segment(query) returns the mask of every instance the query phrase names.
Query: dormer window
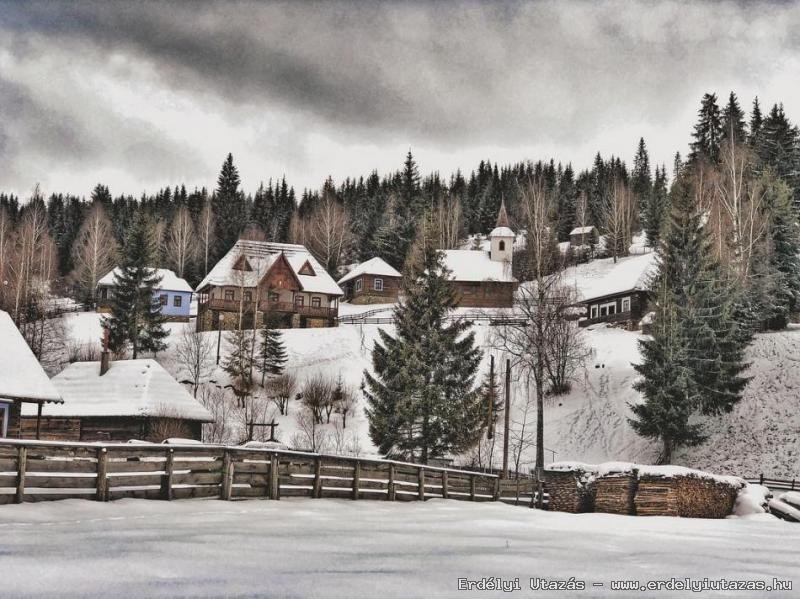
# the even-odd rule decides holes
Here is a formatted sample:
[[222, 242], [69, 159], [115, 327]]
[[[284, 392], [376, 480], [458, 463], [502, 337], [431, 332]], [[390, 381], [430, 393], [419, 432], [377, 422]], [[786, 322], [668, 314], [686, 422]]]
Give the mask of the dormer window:
[[306, 261], [303, 265], [299, 271], [300, 275], [312, 276], [316, 276], [315, 272], [309, 261]]
[[244, 271], [252, 271], [252, 268], [245, 256], [240, 256], [236, 261], [233, 266], [233, 270]]

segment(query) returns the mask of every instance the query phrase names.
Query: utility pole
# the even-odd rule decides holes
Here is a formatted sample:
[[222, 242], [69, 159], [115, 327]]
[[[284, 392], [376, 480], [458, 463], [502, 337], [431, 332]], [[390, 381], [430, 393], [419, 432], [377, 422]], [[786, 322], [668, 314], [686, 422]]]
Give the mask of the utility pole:
[[487, 439], [493, 439], [494, 435], [495, 417], [494, 412], [495, 408], [494, 385], [494, 357], [493, 354], [490, 358], [490, 367], [489, 384], [487, 392]]
[[503, 463], [502, 478], [508, 479], [509, 475], [508, 469], [509, 455], [510, 412], [510, 398], [511, 376], [511, 366], [510, 359], [506, 359], [505, 394], [504, 417], [503, 459]]

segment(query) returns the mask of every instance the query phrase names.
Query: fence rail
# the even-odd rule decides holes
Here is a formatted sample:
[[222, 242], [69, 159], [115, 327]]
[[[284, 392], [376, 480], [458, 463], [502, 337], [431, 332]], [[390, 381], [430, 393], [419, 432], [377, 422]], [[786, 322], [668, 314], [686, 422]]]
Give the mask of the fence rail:
[[[496, 314], [476, 311], [457, 314], [452, 314], [445, 317], [446, 321], [451, 322], [457, 320], [462, 320], [474, 322], [488, 322], [490, 326], [524, 325], [527, 321], [522, 315]], [[352, 324], [356, 325], [377, 324], [394, 324], [394, 319], [393, 315], [377, 317], [374, 315], [387, 311], [386, 307], [357, 314], [352, 314], [338, 317], [339, 324]]]
[[530, 505], [536, 489], [534, 480], [502, 481], [495, 475], [401, 462], [280, 450], [201, 445], [99, 444], [4, 440], [0, 444], [0, 504], [73, 498], [83, 498], [105, 501], [126, 497], [167, 500], [195, 497], [217, 497], [222, 499], [261, 498], [277, 500], [283, 497], [378, 499], [397, 501], [423, 500], [436, 497], [470, 501], [500, 501], [520, 505]]
[[781, 479], [766, 477], [763, 473], [757, 478], [749, 478], [745, 479], [747, 483], [764, 485], [773, 490], [788, 491], [800, 490], [800, 480], [794, 479]]

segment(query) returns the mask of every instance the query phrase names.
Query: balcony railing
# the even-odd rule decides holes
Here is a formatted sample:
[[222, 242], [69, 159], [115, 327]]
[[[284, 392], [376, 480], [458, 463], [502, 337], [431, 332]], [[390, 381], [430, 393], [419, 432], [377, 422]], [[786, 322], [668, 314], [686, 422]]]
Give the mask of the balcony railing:
[[632, 311], [626, 311], [613, 314], [595, 317], [596, 318], [585, 318], [579, 321], [578, 323], [580, 327], [585, 327], [594, 324], [603, 322], [612, 323], [631, 321], [637, 320]]
[[[297, 314], [304, 316], [323, 318], [336, 318], [338, 315], [338, 307], [317, 307], [305, 305], [300, 306], [289, 302], [276, 302], [260, 301], [258, 304], [258, 311], [263, 312], [273, 312]], [[252, 312], [254, 307], [254, 302], [245, 302], [242, 306], [238, 300], [227, 300], [215, 298], [210, 298], [205, 302], [201, 302], [200, 306], [208, 309], [225, 311], [230, 312], [238, 312], [241, 306], [246, 313]]]

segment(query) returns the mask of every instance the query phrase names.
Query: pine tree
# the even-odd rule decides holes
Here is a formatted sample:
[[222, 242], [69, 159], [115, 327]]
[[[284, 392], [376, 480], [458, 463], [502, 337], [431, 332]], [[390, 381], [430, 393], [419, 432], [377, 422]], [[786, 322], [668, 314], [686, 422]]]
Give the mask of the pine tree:
[[481, 361], [470, 324], [461, 320], [448, 323], [444, 319], [457, 305], [447, 269], [443, 266], [440, 253], [424, 251], [425, 259], [411, 265], [405, 288], [405, 296], [395, 309], [396, 335], [392, 336], [384, 330], [379, 330], [380, 338], [372, 350], [373, 372], [365, 371], [364, 393], [368, 404], [367, 412], [370, 436], [383, 454], [426, 462], [430, 459], [464, 451], [476, 443], [485, 424], [480, 389], [475, 386], [476, 372]]
[[244, 400], [250, 393], [252, 389], [253, 351], [253, 338], [250, 332], [244, 329], [236, 329], [226, 333], [226, 339], [231, 348], [230, 352], [226, 355], [223, 364], [223, 369], [228, 375], [240, 405], [244, 406]]
[[645, 232], [648, 246], [653, 247], [657, 246], [663, 222], [664, 216], [667, 212], [667, 200], [668, 196], [667, 192], [666, 171], [664, 166], [660, 171], [657, 166], [652, 192], [649, 197], [644, 216], [644, 220]]
[[161, 300], [156, 295], [161, 279], [152, 265], [157, 252], [157, 243], [153, 228], [143, 212], [139, 212], [128, 235], [122, 256], [123, 262], [119, 270], [114, 277], [114, 292], [111, 304], [111, 314], [101, 323], [109, 336], [109, 348], [116, 353], [120, 353], [130, 347], [135, 360], [142, 351], [158, 352], [166, 348], [164, 340], [168, 335], [168, 331], [164, 328], [165, 317], [161, 315]]
[[758, 99], [759, 98], [755, 97], [752, 108], [749, 125], [749, 129], [748, 142], [751, 147], [758, 147], [761, 142], [761, 136], [763, 124], [763, 118]]
[[559, 179], [558, 190], [558, 220], [557, 225], [559, 241], [568, 241], [570, 232], [577, 226], [576, 221], [577, 199], [577, 189], [575, 181], [573, 168], [570, 163], [564, 170]]
[[701, 101], [701, 107], [698, 113], [698, 122], [695, 126], [693, 136], [694, 140], [691, 144], [690, 162], [695, 163], [701, 158], [713, 164], [718, 164], [720, 159], [720, 146], [722, 135], [722, 123], [716, 94], [705, 93]]
[[287, 360], [287, 355], [283, 341], [282, 334], [280, 330], [270, 326], [269, 318], [265, 318], [264, 323], [260, 332], [260, 342], [257, 355], [256, 367], [262, 375], [261, 384], [263, 387], [266, 375], [276, 376], [281, 375], [284, 370], [284, 365]]
[[688, 173], [684, 173], [672, 188], [672, 210], [669, 228], [659, 247], [658, 270], [651, 287], [657, 296], [652, 338], [640, 341], [644, 361], [634, 367], [643, 377], [634, 386], [645, 395], [645, 403], [632, 407], [635, 417], [630, 423], [643, 436], [659, 438], [663, 444], [662, 461], [669, 462], [674, 448], [680, 445], [692, 445], [702, 441], [702, 429], [695, 423], [689, 423], [694, 413], [713, 414], [730, 411], [739, 400], [748, 380], [741, 374], [747, 367], [743, 360], [743, 353], [750, 338], [748, 329], [738, 317], [741, 305], [740, 292], [724, 275], [720, 266], [713, 258], [709, 239], [702, 223], [702, 213], [693, 204], [691, 185]]
[[755, 149], [764, 167], [771, 167], [777, 176], [786, 182], [794, 191], [796, 204], [800, 205], [800, 185], [798, 181], [800, 170], [800, 134], [795, 126], [791, 124], [784, 111], [783, 106], [775, 104], [763, 123], [759, 143]]
[[632, 173], [632, 191], [637, 213], [643, 218], [651, 202], [651, 198], [653, 191], [653, 181], [650, 169], [649, 157], [644, 139], [641, 137], [639, 143], [634, 160], [634, 165]]
[[743, 143], [747, 140], [747, 135], [744, 117], [744, 113], [740, 106], [737, 98], [735, 92], [730, 92], [729, 98], [728, 102], [722, 110], [721, 117], [721, 143], [723, 144], [733, 138], [734, 143], [738, 145]]
[[229, 153], [221, 168], [216, 191], [212, 199], [213, 209], [217, 219], [216, 224], [216, 233], [218, 245], [216, 249], [217, 258], [231, 248], [246, 225], [247, 219], [246, 206], [244, 194], [239, 190], [240, 179], [238, 171], [233, 162], [233, 155]]

